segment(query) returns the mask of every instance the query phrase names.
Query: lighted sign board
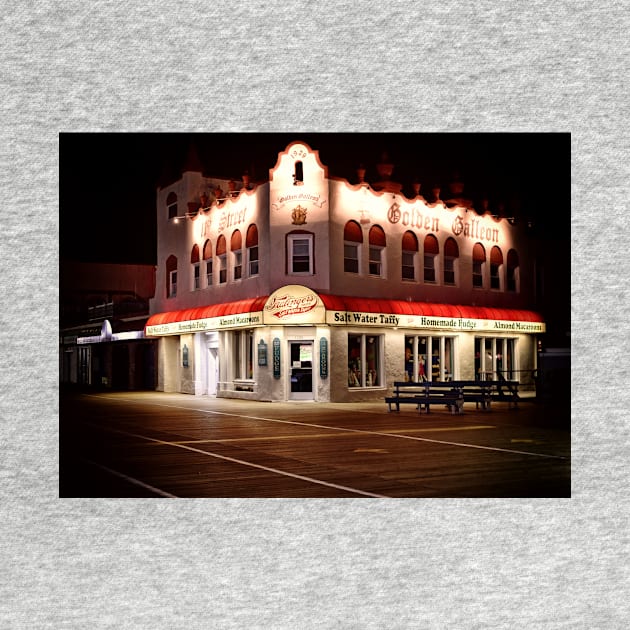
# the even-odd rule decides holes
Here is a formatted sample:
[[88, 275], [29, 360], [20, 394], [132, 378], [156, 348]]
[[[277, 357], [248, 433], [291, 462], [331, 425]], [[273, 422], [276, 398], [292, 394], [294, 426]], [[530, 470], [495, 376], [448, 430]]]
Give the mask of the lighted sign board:
[[263, 312], [263, 324], [276, 324], [281, 323], [286, 324], [323, 323], [325, 318], [325, 307], [319, 296], [311, 290], [301, 285], [287, 285], [275, 291], [268, 299]]
[[326, 323], [332, 325], [348, 325], [383, 327], [399, 327], [419, 329], [442, 329], [458, 331], [499, 332], [530, 333], [544, 333], [546, 329], [545, 323], [539, 322], [495, 320], [425, 316], [359, 312], [337, 311], [326, 311]]
[[146, 326], [146, 335], [150, 336], [173, 335], [177, 334], [190, 333], [247, 327], [259, 325], [263, 324], [263, 315], [260, 311], [256, 313], [247, 313], [187, 321], [183, 321], [150, 326]]

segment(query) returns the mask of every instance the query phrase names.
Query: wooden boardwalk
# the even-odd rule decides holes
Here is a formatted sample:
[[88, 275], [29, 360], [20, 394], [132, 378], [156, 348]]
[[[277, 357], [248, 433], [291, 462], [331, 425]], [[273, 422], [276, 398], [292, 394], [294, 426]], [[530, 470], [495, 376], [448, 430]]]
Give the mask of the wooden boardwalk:
[[518, 410], [508, 410], [507, 404], [494, 404], [492, 411], [483, 412], [466, 405], [462, 416], [454, 416], [446, 409], [425, 416], [413, 410], [389, 414], [385, 404], [258, 403], [153, 392], [62, 395], [60, 409], [60, 496], [98, 497], [255, 497], [259, 498], [548, 497], [570, 497], [570, 434], [568, 428], [541, 422], [541, 410], [529, 403]]

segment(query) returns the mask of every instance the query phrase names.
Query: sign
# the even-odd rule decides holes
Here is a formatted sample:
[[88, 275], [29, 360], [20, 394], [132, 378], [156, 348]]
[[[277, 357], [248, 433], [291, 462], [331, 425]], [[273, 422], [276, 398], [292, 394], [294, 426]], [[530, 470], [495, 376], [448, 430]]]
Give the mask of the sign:
[[545, 323], [541, 322], [496, 320], [440, 317], [419, 315], [408, 315], [343, 311], [326, 311], [326, 323], [333, 325], [351, 325], [385, 327], [400, 327], [422, 329], [441, 329], [461, 331], [506, 332], [522, 333], [527, 334], [544, 333], [546, 329]]
[[258, 366], [267, 366], [267, 345], [264, 340], [260, 340], [258, 346]]
[[263, 311], [263, 320], [265, 324], [271, 325], [279, 323], [324, 323], [325, 308], [319, 296], [312, 290], [300, 285], [287, 285], [275, 291], [268, 299]]
[[280, 362], [280, 342], [279, 338], [274, 338], [272, 346], [273, 366], [273, 374], [274, 378], [279, 379], [281, 375]]
[[149, 326], [146, 327], [146, 336], [175, 335], [185, 333], [189, 333], [209, 331], [213, 331], [221, 329], [231, 329], [261, 325], [263, 322], [263, 312], [256, 313], [247, 313], [202, 319], [176, 322]]
[[322, 337], [320, 340], [320, 377], [324, 379], [328, 377], [328, 342], [326, 338]]

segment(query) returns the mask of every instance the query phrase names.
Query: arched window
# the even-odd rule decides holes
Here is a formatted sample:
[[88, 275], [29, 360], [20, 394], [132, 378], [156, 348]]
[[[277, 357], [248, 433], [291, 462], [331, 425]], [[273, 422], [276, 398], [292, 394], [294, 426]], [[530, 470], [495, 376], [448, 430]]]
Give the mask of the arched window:
[[172, 191], [167, 197], [166, 203], [168, 214], [168, 218], [169, 220], [178, 216], [177, 199], [177, 195]]
[[483, 281], [484, 269], [486, 261], [486, 253], [482, 243], [476, 243], [473, 248], [473, 252], [472, 257], [473, 261], [472, 276], [472, 281], [473, 287], [479, 288], [483, 288]]
[[166, 293], [168, 298], [176, 297], [177, 293], [177, 258], [173, 255], [168, 257], [166, 264]]
[[206, 286], [208, 287], [212, 286], [213, 282], [213, 266], [212, 249], [212, 245], [210, 240], [206, 240], [204, 244], [203, 251], [203, 259], [205, 262]]
[[248, 228], [246, 235], [247, 261], [248, 267], [248, 272], [249, 276], [256, 276], [259, 272], [259, 260], [258, 237], [258, 232], [256, 224], [251, 224]]
[[491, 289], [499, 290], [502, 288], [501, 285], [500, 269], [503, 264], [503, 256], [499, 247], [493, 246], [491, 250], [490, 259], [490, 275]]
[[456, 281], [457, 261], [459, 257], [459, 250], [456, 241], [450, 236], [446, 241], [444, 247], [444, 253], [443, 276], [445, 285], [455, 285]]
[[361, 226], [355, 221], [352, 220], [347, 222], [344, 228], [344, 272], [359, 274], [359, 266], [361, 247], [363, 240], [363, 234]]
[[402, 280], [416, 280], [416, 261], [419, 245], [416, 235], [411, 231], [407, 231], [403, 234], [402, 241]]
[[242, 276], [242, 238], [240, 230], [235, 230], [232, 234], [230, 248], [232, 253], [233, 273], [233, 280], [239, 280]]
[[217, 241], [216, 251], [216, 255], [218, 259], [219, 275], [219, 284], [226, 283], [227, 279], [227, 272], [226, 257], [227, 247], [226, 240], [224, 235], [220, 235]]
[[437, 239], [434, 235], [430, 234], [424, 238], [424, 282], [435, 283], [436, 281], [436, 260], [439, 253], [439, 244]]
[[509, 249], [507, 256], [507, 290], [511, 292], [518, 292], [520, 288], [519, 285], [519, 260], [517, 252], [513, 249]]
[[199, 248], [196, 243], [191, 250], [191, 262], [193, 274], [192, 275], [192, 290], [196, 290], [200, 289], [200, 255]]
[[303, 163], [300, 161], [295, 161], [294, 181], [294, 185], [302, 185], [304, 181], [303, 172]]
[[373, 276], [384, 277], [384, 266], [383, 262], [384, 258], [384, 252], [386, 245], [386, 238], [384, 230], [379, 225], [375, 225], [370, 228], [369, 235], [369, 274]]

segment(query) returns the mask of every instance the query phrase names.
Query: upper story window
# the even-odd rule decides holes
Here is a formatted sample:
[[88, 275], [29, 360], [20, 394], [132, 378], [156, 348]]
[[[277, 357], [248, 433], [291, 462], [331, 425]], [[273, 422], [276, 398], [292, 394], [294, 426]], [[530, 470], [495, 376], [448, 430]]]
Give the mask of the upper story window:
[[369, 274], [373, 276], [384, 277], [384, 253], [386, 245], [386, 239], [384, 230], [379, 225], [375, 225], [370, 228], [369, 235]]
[[257, 226], [253, 224], [248, 227], [246, 235], [247, 263], [248, 267], [248, 275], [251, 277], [259, 274], [259, 259], [258, 236]]
[[412, 231], [407, 231], [403, 234], [402, 241], [402, 268], [401, 268], [403, 280], [416, 280], [416, 262], [419, 245], [416, 235]]
[[360, 256], [363, 239], [363, 234], [360, 225], [355, 221], [348, 221], [344, 228], [344, 271], [348, 273], [353, 273], [358, 274], [360, 269]]
[[424, 281], [430, 283], [435, 283], [437, 279], [436, 268], [436, 261], [439, 254], [439, 244], [437, 239], [434, 235], [428, 234], [424, 240]]
[[227, 249], [226, 240], [224, 235], [220, 235], [217, 241], [216, 251], [216, 255], [218, 260], [219, 274], [219, 284], [226, 283], [227, 279]]
[[240, 230], [235, 230], [232, 235], [230, 247], [232, 254], [233, 276], [233, 280], [239, 280], [242, 276], [242, 238]]
[[507, 291], [514, 292], [518, 292], [520, 289], [520, 284], [519, 261], [518, 255], [516, 251], [510, 248], [507, 255]]
[[483, 279], [486, 260], [486, 253], [484, 247], [480, 243], [476, 243], [473, 248], [472, 263], [473, 261], [472, 274], [472, 283], [474, 288], [483, 288], [484, 284]]
[[496, 246], [491, 248], [490, 261], [490, 283], [491, 289], [498, 290], [502, 290], [500, 270], [503, 263], [503, 256], [501, 250]]
[[303, 164], [300, 160], [295, 162], [294, 179], [294, 185], [303, 185], [304, 181], [303, 170]]
[[193, 274], [192, 275], [192, 290], [200, 290], [200, 257], [199, 248], [197, 244], [195, 244], [192, 249], [191, 254], [191, 262]]
[[173, 255], [168, 257], [166, 264], [166, 294], [168, 298], [176, 297], [177, 293], [177, 258]]
[[167, 205], [168, 217], [169, 220], [178, 216], [177, 196], [173, 191], [167, 196], [166, 205]]
[[294, 275], [312, 275], [314, 272], [313, 255], [313, 234], [309, 233], [291, 233], [287, 235], [287, 263], [288, 273]]
[[205, 264], [206, 286], [208, 287], [212, 286], [213, 282], [213, 269], [212, 248], [211, 241], [207, 240], [204, 244], [203, 251], [203, 259]]
[[444, 247], [443, 279], [444, 285], [456, 285], [457, 281], [457, 264], [459, 256], [459, 250], [455, 239], [449, 237], [446, 241]]

